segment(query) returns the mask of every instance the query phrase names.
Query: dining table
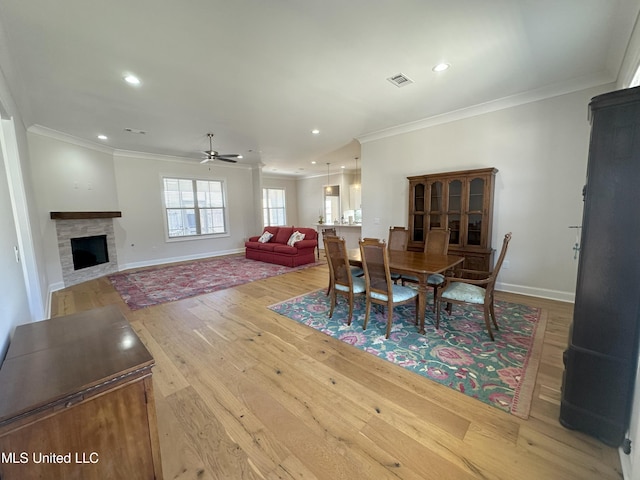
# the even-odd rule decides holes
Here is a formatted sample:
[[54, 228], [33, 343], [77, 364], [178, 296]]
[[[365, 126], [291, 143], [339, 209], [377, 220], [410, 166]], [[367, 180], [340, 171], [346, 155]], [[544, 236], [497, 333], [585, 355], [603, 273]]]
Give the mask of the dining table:
[[[430, 274], [443, 274], [450, 270], [454, 270], [462, 265], [465, 259], [463, 256], [399, 250], [388, 250], [389, 268], [391, 273], [396, 273], [402, 275], [410, 275], [418, 278], [418, 310], [419, 332], [425, 334], [425, 318], [428, 286], [427, 281]], [[360, 249], [348, 249], [348, 256], [350, 265], [363, 268], [361, 253]]]

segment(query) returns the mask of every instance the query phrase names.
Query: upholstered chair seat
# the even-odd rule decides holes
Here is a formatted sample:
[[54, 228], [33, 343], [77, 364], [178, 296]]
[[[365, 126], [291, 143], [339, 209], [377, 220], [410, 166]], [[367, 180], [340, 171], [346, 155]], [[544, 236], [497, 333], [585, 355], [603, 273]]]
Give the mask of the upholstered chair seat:
[[[354, 276], [352, 279], [352, 289], [351, 289], [354, 294], [363, 293], [365, 292], [366, 288], [365, 282], [363, 278]], [[349, 286], [340, 284], [335, 285], [336, 290], [343, 292], [349, 292]]]
[[457, 282], [451, 284], [446, 290], [442, 292], [441, 299], [448, 301], [455, 301], [465, 303], [480, 304], [484, 304], [485, 299], [486, 289], [475, 285]]
[[[392, 299], [393, 303], [401, 303], [416, 297], [416, 290], [409, 287], [394, 284], [391, 285], [392, 291]], [[371, 297], [375, 299], [386, 303], [389, 299], [387, 294], [371, 291]]]

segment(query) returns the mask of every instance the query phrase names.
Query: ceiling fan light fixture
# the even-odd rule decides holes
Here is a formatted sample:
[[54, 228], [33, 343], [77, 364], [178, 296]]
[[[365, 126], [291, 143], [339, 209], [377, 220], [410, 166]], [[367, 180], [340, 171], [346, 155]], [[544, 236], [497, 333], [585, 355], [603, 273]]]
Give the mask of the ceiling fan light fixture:
[[205, 154], [205, 158], [199, 163], [203, 164], [214, 160], [218, 160], [231, 163], [237, 163], [236, 158], [243, 158], [243, 156], [239, 154], [221, 154], [217, 151], [213, 150], [212, 143], [213, 133], [208, 133], [207, 135], [209, 138], [210, 149], [201, 152]]

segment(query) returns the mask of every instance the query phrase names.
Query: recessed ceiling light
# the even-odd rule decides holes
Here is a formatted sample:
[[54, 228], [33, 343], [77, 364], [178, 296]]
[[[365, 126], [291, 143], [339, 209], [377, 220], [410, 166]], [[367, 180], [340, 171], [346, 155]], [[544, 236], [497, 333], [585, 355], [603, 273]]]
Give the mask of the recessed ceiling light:
[[314, 166], [317, 162], [315, 161], [311, 161], [311, 162]]
[[341, 169], [345, 169], [345, 166], [343, 165], [342, 164]]
[[140, 85], [141, 82], [139, 78], [132, 74], [127, 74], [123, 77], [126, 82], [132, 85]]
[[447, 70], [450, 66], [450, 64], [446, 63], [440, 63], [436, 65], [431, 69], [435, 72], [441, 72]]
[[315, 135], [319, 134], [321, 132], [317, 129], [313, 129], [312, 131], [311, 129], [311, 133]]
[[106, 140], [109, 138], [105, 135], [101, 134], [97, 136], [98, 139], [102, 140]]
[[239, 159], [243, 159], [244, 158], [243, 155], [238, 155], [237, 159], [238, 158]]

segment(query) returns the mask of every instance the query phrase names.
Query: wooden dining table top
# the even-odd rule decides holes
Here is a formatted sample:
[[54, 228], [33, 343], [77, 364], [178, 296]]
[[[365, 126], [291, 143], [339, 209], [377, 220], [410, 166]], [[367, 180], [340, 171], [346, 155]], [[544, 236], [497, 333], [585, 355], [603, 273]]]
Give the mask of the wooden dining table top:
[[[392, 250], [388, 250], [389, 260], [389, 268], [395, 273], [418, 274], [425, 274], [442, 273], [462, 263], [465, 258], [460, 256], [452, 255], [435, 254], [420, 252]], [[348, 249], [348, 256], [350, 264], [357, 266], [362, 266], [361, 253], [359, 249]]]

